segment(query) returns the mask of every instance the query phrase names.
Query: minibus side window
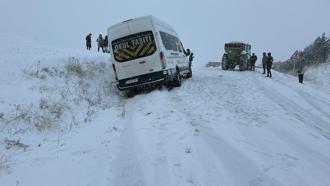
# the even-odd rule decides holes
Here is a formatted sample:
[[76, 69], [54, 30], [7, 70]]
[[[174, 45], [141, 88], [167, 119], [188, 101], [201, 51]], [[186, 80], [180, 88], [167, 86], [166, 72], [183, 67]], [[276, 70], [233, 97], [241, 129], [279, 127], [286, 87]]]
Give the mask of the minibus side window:
[[170, 34], [160, 31], [161, 38], [164, 46], [166, 50], [170, 50], [178, 52], [181, 52], [181, 54], [183, 50], [182, 50], [180, 42], [178, 38]]

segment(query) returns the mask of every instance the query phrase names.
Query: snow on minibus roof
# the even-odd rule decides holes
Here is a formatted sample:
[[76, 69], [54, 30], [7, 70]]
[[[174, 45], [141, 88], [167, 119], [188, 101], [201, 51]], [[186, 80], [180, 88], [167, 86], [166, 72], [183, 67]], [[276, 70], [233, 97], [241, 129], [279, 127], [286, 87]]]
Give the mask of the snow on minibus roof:
[[149, 19], [153, 20], [153, 22], [158, 24], [161, 25], [165, 26], [166, 28], [176, 33], [176, 32], [173, 28], [172, 26], [160, 19], [156, 17], [151, 15], [146, 15], [148, 16], [144, 16], [128, 19], [126, 20], [113, 25], [108, 28], [109, 29], [113, 28], [111, 27], [115, 27], [117, 26], [131, 21], [143, 19]]

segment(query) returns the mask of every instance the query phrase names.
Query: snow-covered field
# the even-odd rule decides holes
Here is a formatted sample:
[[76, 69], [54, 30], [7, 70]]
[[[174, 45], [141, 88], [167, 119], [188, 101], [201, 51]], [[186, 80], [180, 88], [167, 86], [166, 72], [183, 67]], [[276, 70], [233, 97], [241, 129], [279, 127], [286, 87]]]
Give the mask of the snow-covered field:
[[217, 185], [236, 186], [247, 185], [252, 186], [279, 185], [308, 186], [312, 185], [323, 186], [330, 185], [330, 96], [319, 84], [309, 81], [299, 85], [297, 78], [273, 71], [273, 79], [266, 78], [259, 72], [251, 72], [223, 71], [217, 68], [194, 67], [193, 78], [183, 82], [182, 87], [170, 90], [162, 89], [128, 98], [121, 96], [114, 87], [109, 56], [94, 52], [78, 51], [40, 45], [34, 41], [14, 36], [0, 35], [0, 43], [7, 43], [0, 50], [0, 185], [9, 186], [21, 185], [28, 186], [70, 186], [121, 185], [125, 186], [150, 185], [193, 185], [208, 186]]

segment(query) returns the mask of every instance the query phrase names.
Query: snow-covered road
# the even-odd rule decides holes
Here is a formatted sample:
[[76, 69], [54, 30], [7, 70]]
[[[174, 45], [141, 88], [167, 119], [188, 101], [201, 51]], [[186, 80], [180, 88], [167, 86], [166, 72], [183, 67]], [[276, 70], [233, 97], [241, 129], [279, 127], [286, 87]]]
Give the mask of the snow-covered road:
[[[155, 90], [146, 94], [137, 95], [132, 98], [124, 98], [114, 91], [99, 95], [100, 99], [108, 104], [101, 107], [94, 107], [75, 100], [70, 106], [70, 113], [75, 114], [72, 120], [74, 127], [41, 133], [28, 132], [24, 134], [19, 133], [7, 135], [5, 131], [1, 131], [0, 156], [0, 186], [22, 185], [27, 186], [100, 186], [104, 185], [141, 186], [197, 185], [202, 186], [240, 186], [244, 185], [255, 186], [308, 186], [312, 185], [323, 186], [330, 186], [330, 98], [329, 93], [315, 89], [308, 81], [300, 85], [295, 77], [275, 72], [272, 79], [267, 78], [258, 71], [254, 72], [223, 71], [217, 68], [194, 67], [193, 78], [184, 81], [180, 88]], [[22, 138], [22, 142], [26, 143], [30, 146], [24, 151], [20, 149], [5, 149], [4, 137], [13, 138]], [[3, 107], [3, 113], [9, 101], [10, 90], [5, 90], [9, 93], [3, 94], [0, 103]], [[26, 84], [36, 86], [39, 81], [26, 79]], [[83, 122], [80, 115], [84, 115], [87, 107], [88, 122]], [[28, 94], [30, 95], [49, 94], [46, 90]], [[14, 79], [20, 80], [25, 78], [7, 77], [3, 75], [1, 80]], [[96, 62], [101, 58], [89, 57], [85, 60]], [[43, 82], [53, 82], [48, 76]], [[36, 92], [36, 89], [26, 89], [27, 92]], [[97, 84], [100, 80], [91, 75]], [[6, 83], [6, 89], [10, 89], [11, 85]], [[22, 73], [20, 67], [16, 76]], [[82, 63], [85, 59], [78, 57]], [[16, 90], [13, 85], [12, 94]], [[87, 82], [78, 81], [83, 85]], [[7, 64], [4, 59], [1, 64]], [[109, 99], [103, 97], [107, 94]]]
[[257, 72], [227, 72], [216, 69], [198, 69], [193, 79], [186, 80], [183, 86], [172, 91], [156, 91], [127, 100], [123, 107], [125, 111], [118, 137], [113, 143], [117, 144], [112, 151], [116, 152], [113, 159], [109, 164], [110, 174], [109, 183], [116, 185], [328, 185], [330, 181], [328, 177], [330, 170], [330, 140], [329, 96], [297, 83], [292, 77], [276, 73], [273, 79], [269, 79]]

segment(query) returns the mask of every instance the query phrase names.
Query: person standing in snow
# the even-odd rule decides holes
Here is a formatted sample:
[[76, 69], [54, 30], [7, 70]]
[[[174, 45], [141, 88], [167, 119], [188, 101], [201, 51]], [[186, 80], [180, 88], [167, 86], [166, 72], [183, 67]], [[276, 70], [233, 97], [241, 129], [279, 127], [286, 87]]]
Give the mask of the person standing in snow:
[[98, 53], [101, 47], [102, 51], [103, 49], [103, 39], [102, 34], [99, 34], [99, 36], [96, 41], [97, 41], [98, 47]]
[[254, 71], [255, 69], [255, 64], [257, 60], [257, 56], [255, 54], [254, 52], [250, 58], [251, 69], [249, 69]]
[[90, 50], [91, 48], [91, 43], [92, 39], [91, 38], [92, 34], [90, 33], [86, 36], [85, 40], [86, 38], [86, 44], [87, 50]]
[[271, 70], [273, 62], [273, 57], [272, 57], [270, 52], [269, 51], [267, 58], [266, 64], [267, 70], [267, 76], [265, 77], [270, 77], [271, 78], [272, 77]]
[[104, 52], [108, 53], [109, 52], [108, 49], [108, 36], [106, 35], [103, 41], [103, 53], [106, 53]]
[[297, 74], [298, 72], [298, 77], [299, 83], [303, 83], [303, 79], [304, 73], [303, 74], [302, 70], [298, 70]]
[[266, 72], [266, 67], [267, 59], [266, 52], [263, 52], [262, 64], [263, 68], [263, 74], [267, 73]]

